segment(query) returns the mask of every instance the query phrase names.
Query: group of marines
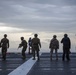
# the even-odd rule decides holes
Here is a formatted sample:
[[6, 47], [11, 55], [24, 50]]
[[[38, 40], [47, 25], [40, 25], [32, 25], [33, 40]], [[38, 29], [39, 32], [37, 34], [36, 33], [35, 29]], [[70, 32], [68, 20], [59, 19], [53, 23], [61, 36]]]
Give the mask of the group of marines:
[[[29, 38], [28, 45], [29, 43], [29, 55], [30, 53], [30, 49], [32, 51], [33, 59], [34, 60], [35, 60], [35, 56], [37, 53], [37, 60], [40, 60], [39, 53], [41, 47], [41, 43], [39, 37], [38, 39], [38, 34], [34, 34], [34, 38], [33, 39]], [[69, 55], [70, 53], [71, 43], [70, 39], [67, 34], [64, 34], [64, 36], [61, 41], [62, 44], [63, 42], [63, 53], [62, 58], [63, 62], [65, 60], [65, 56], [66, 54], [66, 58], [69, 62], [70, 59]], [[57, 61], [58, 59], [58, 52], [57, 52], [59, 48], [59, 41], [57, 40], [57, 36], [55, 35], [53, 35], [53, 37], [50, 42], [49, 46], [50, 50], [50, 60], [52, 60], [52, 55], [54, 50], [55, 50], [56, 58]], [[4, 34], [4, 38], [1, 39], [0, 45], [1, 49], [2, 57], [3, 60], [7, 60], [6, 59], [7, 48], [9, 48], [9, 39], [7, 39], [7, 34]], [[21, 39], [21, 42], [18, 47], [19, 48], [23, 47], [22, 48], [22, 53], [21, 51], [22, 55], [22, 59], [26, 59], [26, 52], [27, 46], [27, 42], [24, 38], [24, 37], [19, 38]]]

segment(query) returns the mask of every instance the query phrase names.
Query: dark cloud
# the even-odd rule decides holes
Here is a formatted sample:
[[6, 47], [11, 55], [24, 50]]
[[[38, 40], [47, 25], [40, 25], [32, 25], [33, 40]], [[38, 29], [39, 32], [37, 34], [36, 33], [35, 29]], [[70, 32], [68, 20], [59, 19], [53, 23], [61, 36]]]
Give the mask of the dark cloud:
[[39, 31], [60, 31], [58, 32], [62, 31], [60, 32], [68, 31], [75, 32], [76, 24], [76, 0], [0, 0], [0, 22], [2, 23], [6, 23], [8, 27], [9, 26], [12, 27], [12, 26], [25, 29], [25, 28], [30, 30]]

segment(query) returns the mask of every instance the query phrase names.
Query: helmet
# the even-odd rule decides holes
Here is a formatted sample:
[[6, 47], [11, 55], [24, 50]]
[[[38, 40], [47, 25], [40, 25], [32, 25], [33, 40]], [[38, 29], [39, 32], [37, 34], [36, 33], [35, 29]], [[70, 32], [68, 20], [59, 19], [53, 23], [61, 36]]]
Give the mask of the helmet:
[[58, 36], [55, 35], [52, 37], [56, 38]]
[[25, 39], [23, 38], [25, 37], [21, 37], [21, 40]]
[[4, 37], [7, 37], [7, 34], [4, 34]]
[[31, 38], [32, 37], [28, 38], [31, 39]]
[[64, 33], [64, 37], [67, 37], [69, 35], [65, 34]]
[[37, 35], [39, 34], [34, 34], [35, 37], [39, 36]]

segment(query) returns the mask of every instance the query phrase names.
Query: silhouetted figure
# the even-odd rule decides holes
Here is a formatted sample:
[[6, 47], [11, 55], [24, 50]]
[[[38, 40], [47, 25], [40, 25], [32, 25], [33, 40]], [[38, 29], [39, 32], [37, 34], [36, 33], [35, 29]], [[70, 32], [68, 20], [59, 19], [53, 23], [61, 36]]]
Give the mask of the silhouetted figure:
[[33, 60], [35, 60], [35, 51], [37, 54], [38, 61], [40, 59], [39, 56], [39, 50], [40, 52], [39, 46], [41, 49], [41, 45], [40, 40], [38, 37], [37, 39], [38, 35], [36, 34], [34, 34], [34, 38], [32, 40], [32, 46], [33, 56]]
[[20, 43], [18, 48], [24, 47], [22, 49], [22, 59], [26, 59], [26, 55], [25, 52], [27, 48], [27, 43], [25, 39], [24, 41], [24, 37], [21, 37], [21, 43]]
[[2, 39], [1, 40], [2, 53], [2, 59], [5, 60], [6, 60], [6, 58], [7, 48], [9, 48], [9, 40], [7, 38], [7, 34], [4, 34], [4, 38]]
[[32, 41], [31, 36], [28, 41], [29, 49], [29, 54], [33, 53], [32, 52]]
[[65, 58], [65, 54], [67, 59], [69, 62], [70, 58], [69, 55], [71, 46], [71, 42], [70, 39], [67, 34], [64, 34], [64, 38], [62, 38], [61, 43], [63, 43], [63, 54], [62, 59], [64, 62]]
[[58, 53], [57, 52], [59, 48], [59, 41], [55, 38], [58, 36], [54, 35], [50, 42], [49, 48], [51, 49], [50, 53], [51, 51], [51, 55], [50, 59], [52, 60], [52, 55], [54, 50], [55, 50], [56, 58], [57, 61], [58, 59]]
[[0, 49], [1, 47], [1, 41], [0, 43]]

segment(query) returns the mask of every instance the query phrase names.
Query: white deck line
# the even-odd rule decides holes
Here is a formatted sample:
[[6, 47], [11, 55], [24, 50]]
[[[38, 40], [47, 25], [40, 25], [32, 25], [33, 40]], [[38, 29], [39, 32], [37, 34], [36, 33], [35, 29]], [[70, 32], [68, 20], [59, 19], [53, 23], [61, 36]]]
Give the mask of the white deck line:
[[[33, 66], [37, 60], [32, 60], [32, 58], [29, 59], [29, 60], [24, 63], [20, 66], [10, 73], [7, 75], [27, 75], [27, 74]], [[41, 56], [41, 53], [40, 54]]]

